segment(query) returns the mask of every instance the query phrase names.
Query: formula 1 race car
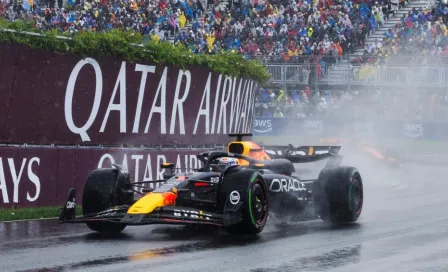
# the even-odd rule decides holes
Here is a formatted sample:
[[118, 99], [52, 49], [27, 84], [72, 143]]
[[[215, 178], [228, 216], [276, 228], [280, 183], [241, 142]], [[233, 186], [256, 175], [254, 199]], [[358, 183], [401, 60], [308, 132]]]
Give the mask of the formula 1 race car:
[[[89, 228], [97, 232], [114, 233], [120, 232], [128, 225], [165, 224], [202, 224], [219, 226], [234, 234], [256, 234], [262, 231], [268, 219], [268, 214], [280, 218], [288, 218], [294, 222], [319, 219], [335, 224], [345, 224], [357, 221], [363, 206], [363, 185], [361, 175], [355, 167], [339, 167], [342, 158], [338, 153], [341, 146], [313, 146], [296, 148], [289, 146], [270, 147], [274, 154], [269, 154], [253, 141], [243, 141], [242, 137], [251, 134], [237, 134], [237, 140], [230, 143], [225, 151], [212, 151], [199, 154], [198, 158], [205, 167], [184, 173], [175, 173], [174, 163], [165, 163], [161, 166], [172, 171], [164, 174], [164, 180], [145, 182], [131, 182], [129, 174], [117, 165], [109, 169], [98, 169], [93, 171], [85, 183], [82, 202], [83, 216], [75, 217], [75, 189], [70, 189], [68, 200], [63, 208], [59, 219], [60, 223], [86, 223]], [[296, 172], [294, 164], [300, 163], [320, 161], [328, 159], [317, 179], [302, 180]], [[147, 184], [161, 181], [161, 186], [157, 188], [147, 188]], [[134, 200], [135, 191], [143, 195], [140, 199]], [[132, 187], [143, 187], [139, 192]]]

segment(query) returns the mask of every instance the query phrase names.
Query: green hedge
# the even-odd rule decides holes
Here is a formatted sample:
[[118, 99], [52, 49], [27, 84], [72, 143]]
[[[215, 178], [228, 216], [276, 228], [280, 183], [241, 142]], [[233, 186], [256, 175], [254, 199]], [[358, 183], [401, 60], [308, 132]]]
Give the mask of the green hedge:
[[[207, 67], [218, 73], [239, 77], [244, 77], [254, 79], [262, 83], [266, 82], [270, 78], [270, 74], [264, 66], [255, 61], [244, 60], [241, 56], [235, 53], [223, 53], [215, 55], [199, 55], [191, 53], [188, 49], [181, 45], [176, 46], [172, 44], [164, 42], [147, 41], [139, 33], [114, 30], [107, 33], [80, 32], [70, 36], [59, 33], [55, 30], [43, 32], [39, 32], [45, 36], [30, 35], [19, 31], [38, 32], [39, 29], [33, 28], [33, 21], [18, 21], [11, 23], [0, 17], [0, 42], [16, 43], [27, 45], [31, 47], [62, 53], [72, 53], [79, 54], [83, 56], [111, 56], [123, 58], [130, 61], [143, 60], [149, 60], [156, 64], [169, 65], [177, 65], [185, 69], [189, 66], [198, 66]], [[6, 29], [12, 29], [17, 31], [16, 33], [4, 31]], [[57, 38], [57, 36], [64, 36], [72, 38], [66, 39]], [[134, 44], [144, 44], [142, 48]]]

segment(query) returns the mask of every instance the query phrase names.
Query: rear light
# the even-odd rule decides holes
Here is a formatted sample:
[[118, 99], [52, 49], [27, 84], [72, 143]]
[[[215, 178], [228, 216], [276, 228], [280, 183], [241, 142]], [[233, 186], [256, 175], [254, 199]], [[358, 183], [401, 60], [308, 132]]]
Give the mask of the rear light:
[[198, 182], [194, 183], [195, 188], [196, 187], [200, 187], [209, 186], [210, 184], [211, 183], [203, 182]]

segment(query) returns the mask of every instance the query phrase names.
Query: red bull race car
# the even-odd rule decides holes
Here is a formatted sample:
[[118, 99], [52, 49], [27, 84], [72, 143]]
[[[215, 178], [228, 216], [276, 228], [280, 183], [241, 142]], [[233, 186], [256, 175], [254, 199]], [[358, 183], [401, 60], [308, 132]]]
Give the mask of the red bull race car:
[[[280, 218], [287, 218], [293, 222], [319, 219], [334, 224], [346, 224], [356, 222], [360, 215], [363, 205], [363, 183], [359, 172], [355, 167], [339, 166], [342, 158], [338, 153], [341, 146], [304, 146], [296, 148], [291, 145], [270, 147], [271, 153], [267, 152], [256, 143], [241, 139], [252, 134], [234, 134], [237, 140], [228, 144], [227, 150], [205, 152], [197, 155], [204, 167], [180, 173], [174, 167], [172, 163], [161, 164], [167, 171], [163, 180], [144, 182], [132, 182], [129, 174], [116, 164], [113, 168], [94, 170], [87, 179], [83, 191], [82, 204], [83, 216], [75, 217], [75, 189], [70, 189], [68, 199], [63, 208], [59, 219], [60, 223], [85, 223], [92, 231], [108, 233], [119, 233], [129, 225], [168, 224], [201, 224], [222, 227], [232, 234], [257, 234], [262, 231], [270, 215]], [[299, 176], [295, 168], [296, 164], [326, 160], [325, 166], [314, 179], [304, 179]], [[160, 187], [148, 188], [150, 183], [161, 183]], [[134, 200], [134, 194], [142, 195], [139, 199]]]

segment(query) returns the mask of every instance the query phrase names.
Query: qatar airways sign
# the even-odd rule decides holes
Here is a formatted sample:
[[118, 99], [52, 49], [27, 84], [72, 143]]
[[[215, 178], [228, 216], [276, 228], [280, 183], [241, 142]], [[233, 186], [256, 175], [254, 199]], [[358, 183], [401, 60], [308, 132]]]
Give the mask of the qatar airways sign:
[[[146, 182], [163, 179], [163, 173], [172, 171], [161, 167], [162, 163], [170, 162], [176, 165], [176, 172], [190, 172], [204, 166], [197, 158], [197, 154], [206, 150], [177, 150], [161, 151], [138, 149], [100, 148], [24, 147], [0, 147], [0, 208], [21, 207], [58, 206], [64, 204], [69, 188], [76, 188], [77, 194], [77, 199], [81, 200], [86, 179], [97, 168], [111, 168], [113, 164], [119, 164], [130, 173], [132, 183], [140, 181]], [[159, 187], [161, 183], [148, 183], [145, 187], [155, 188]], [[142, 190], [139, 186], [136, 190]]]
[[213, 144], [228, 143], [228, 133], [248, 133], [252, 131], [253, 117], [253, 107], [257, 82], [247, 79], [237, 78], [215, 73], [208, 69], [200, 67], [193, 67], [183, 70], [175, 66], [156, 66], [144, 61], [132, 63], [110, 58], [80, 58], [73, 55], [61, 55], [36, 49], [14, 45], [9, 47], [0, 62], [0, 100], [6, 101], [0, 111], [0, 141], [43, 144], [126, 144], [130, 145], [151, 144]]
[[[116, 133], [112, 128], [108, 130], [107, 125], [111, 122], [119, 122], [119, 133], [173, 135], [226, 134], [232, 132], [250, 132], [254, 94], [254, 82], [249, 80], [238, 80], [227, 76], [219, 75], [216, 84], [212, 87], [212, 72], [208, 73], [205, 83], [191, 88], [193, 74], [189, 70], [183, 71], [175, 68], [177, 75], [175, 88], [167, 89], [169, 67], [164, 67], [161, 77], [155, 82], [148, 81], [148, 75], [156, 73], [157, 66], [137, 64], [132, 68], [134, 73], [139, 73], [141, 78], [138, 90], [127, 88], [127, 69], [132, 65], [122, 62], [112, 93], [108, 98], [107, 106], [104, 112], [100, 112], [100, 108], [103, 98], [103, 73], [99, 63], [90, 57], [78, 62], [71, 72], [67, 85], [64, 106], [65, 120], [68, 128], [84, 142], [92, 141], [91, 134], [102, 133]], [[76, 83], [81, 72], [92, 72], [88, 67], [93, 68], [95, 79], [94, 98], [88, 119], [76, 126], [73, 106], [75, 91], [82, 92], [87, 90], [76, 89]], [[92, 126], [99, 117], [101, 121], [100, 129]], [[158, 86], [155, 90], [148, 90], [147, 85]], [[119, 118], [112, 120], [111, 116], [115, 111]], [[137, 96], [137, 99], [128, 99], [129, 96]]]

